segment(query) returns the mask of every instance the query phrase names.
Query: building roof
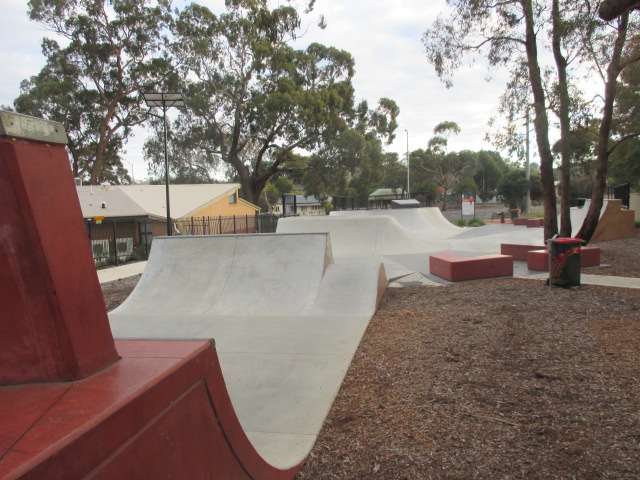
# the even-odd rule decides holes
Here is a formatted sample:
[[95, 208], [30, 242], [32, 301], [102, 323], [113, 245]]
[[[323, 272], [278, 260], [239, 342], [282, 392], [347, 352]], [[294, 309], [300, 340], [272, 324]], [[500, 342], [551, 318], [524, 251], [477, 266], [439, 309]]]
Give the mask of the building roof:
[[[150, 216], [162, 219], [166, 219], [166, 192], [165, 185], [121, 185], [117, 186], [77, 186], [77, 192], [84, 218], [89, 218], [99, 215], [110, 217]], [[170, 196], [171, 216], [175, 219], [189, 216], [197, 211], [220, 199], [225, 198], [239, 190], [240, 184], [233, 183], [229, 184], [210, 184], [170, 185]], [[257, 207], [240, 199], [242, 203], [258, 209]], [[102, 209], [102, 202], [106, 204]]]
[[136, 217], [141, 216], [145, 217], [149, 215], [144, 209], [123, 192], [116, 186], [77, 186], [76, 188], [82, 212], [84, 218], [91, 218], [96, 216], [115, 217]]
[[[228, 184], [192, 184], [186, 185], [182, 184], [170, 185], [170, 205], [172, 218], [182, 218], [222, 198], [230, 195], [239, 190], [241, 184], [232, 183]], [[165, 185], [129, 185], [118, 187], [146, 211], [150, 214], [166, 218], [166, 192]]]
[[307, 196], [301, 195], [296, 195], [296, 204], [299, 205], [307, 205], [311, 204], [318, 205], [320, 204], [320, 201], [315, 198], [315, 197], [311, 195]]
[[396, 189], [388, 188], [380, 188], [375, 191], [368, 196], [371, 197], [380, 197], [384, 196], [388, 197], [392, 199], [396, 198], [397, 195], [401, 195], [404, 191], [400, 188]]

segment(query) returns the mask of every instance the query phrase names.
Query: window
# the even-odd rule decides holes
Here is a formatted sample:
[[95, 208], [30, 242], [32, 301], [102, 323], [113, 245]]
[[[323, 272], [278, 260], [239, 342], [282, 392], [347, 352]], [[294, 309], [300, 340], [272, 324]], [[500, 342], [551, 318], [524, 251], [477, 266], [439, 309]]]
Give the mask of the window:
[[236, 204], [237, 202], [237, 192], [232, 193], [234, 194], [229, 195], [229, 204]]

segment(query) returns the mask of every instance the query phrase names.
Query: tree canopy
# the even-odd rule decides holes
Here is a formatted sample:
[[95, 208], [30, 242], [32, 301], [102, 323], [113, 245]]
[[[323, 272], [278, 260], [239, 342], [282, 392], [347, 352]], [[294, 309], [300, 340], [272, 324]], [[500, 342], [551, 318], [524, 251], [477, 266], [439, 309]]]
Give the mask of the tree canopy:
[[[595, 229], [603, 194], [611, 128], [612, 108], [616, 95], [615, 88], [620, 71], [638, 59], [637, 48], [627, 38], [629, 15], [628, 9], [614, 24], [606, 25], [596, 17], [596, 2], [581, 2], [574, 0], [550, 0], [544, 1], [516, 0], [497, 3], [473, 0], [449, 2], [453, 12], [449, 18], [439, 18], [423, 36], [427, 57], [447, 86], [453, 86], [453, 74], [469, 56], [483, 55], [492, 67], [506, 67], [511, 75], [502, 99], [501, 111], [510, 122], [507, 138], [513, 139], [514, 124], [521, 121], [530, 105], [534, 111], [534, 126], [545, 206], [545, 239], [558, 232], [553, 169], [554, 158], [549, 137], [550, 115], [555, 115], [560, 126], [561, 138], [557, 151], [562, 161], [562, 182], [568, 187], [570, 182], [571, 136], [584, 121], [584, 115], [597, 110], [601, 112], [599, 139], [593, 155], [597, 158], [596, 181], [590, 211], [579, 235], [588, 240]], [[581, 97], [579, 87], [582, 72], [589, 66], [600, 72], [603, 83], [603, 94], [599, 100], [590, 104]], [[571, 233], [568, 196], [561, 199], [562, 235]], [[543, 48], [553, 53], [553, 63], [544, 63]]]
[[161, 53], [163, 30], [169, 21], [169, 2], [162, 0], [152, 3], [146, 0], [29, 0], [29, 14], [31, 19], [40, 23], [55, 34], [55, 38], [45, 38], [41, 45], [47, 63], [40, 73], [23, 82], [21, 86], [22, 95], [13, 103], [18, 112], [39, 116], [63, 123], [70, 139], [69, 148], [73, 163], [74, 174], [82, 177], [94, 184], [104, 181], [118, 182], [126, 177], [120, 158], [121, 151], [134, 125], [140, 123], [141, 117], [132, 112], [142, 107], [139, 91], [156, 85], [170, 75], [170, 65]]
[[270, 9], [265, 1], [239, 1], [228, 3], [228, 11], [217, 16], [205, 7], [192, 4], [179, 13], [173, 28], [172, 54], [184, 80], [183, 88], [189, 112], [178, 118], [173, 127], [173, 137], [187, 157], [197, 158], [210, 168], [226, 165], [232, 177], [241, 182], [243, 198], [255, 203], [269, 181], [285, 173], [303, 179], [308, 168], [325, 171], [324, 186], [338, 188], [347, 182], [346, 171], [353, 170], [364, 156], [378, 154], [364, 145], [374, 140], [368, 133], [373, 130], [392, 139], [398, 109], [393, 101], [384, 98], [376, 110], [370, 111], [365, 104], [355, 108], [352, 81], [355, 61], [348, 52], [314, 43], [303, 49], [295, 49], [286, 41], [296, 36], [300, 23], [298, 12], [288, 5]]

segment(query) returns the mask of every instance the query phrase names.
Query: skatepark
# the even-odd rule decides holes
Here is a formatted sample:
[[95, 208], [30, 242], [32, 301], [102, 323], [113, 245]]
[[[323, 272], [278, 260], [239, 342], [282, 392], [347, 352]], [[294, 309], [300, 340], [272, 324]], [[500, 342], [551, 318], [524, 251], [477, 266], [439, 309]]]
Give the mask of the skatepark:
[[[121, 306], [107, 315], [88, 245], [84, 248], [83, 226], [59, 125], [45, 122], [15, 130], [23, 119], [13, 114], [5, 122], [0, 150], [9, 167], [1, 171], [6, 188], [3, 217], [13, 233], [3, 255], [10, 267], [2, 300], [18, 305], [8, 314], [14, 320], [3, 341], [2, 381], [13, 388], [0, 390], [0, 398], [12, 420], [3, 423], [0, 478], [43, 478], [64, 474], [66, 478], [198, 478], [202, 473], [223, 478], [293, 478], [312, 448], [368, 324], [388, 283], [440, 285], [448, 283], [430, 272], [429, 256], [447, 252], [462, 258], [499, 255], [504, 242], [543, 245], [543, 229], [500, 224], [464, 229], [450, 224], [437, 208], [342, 212], [323, 217], [281, 218], [276, 234], [156, 238], [138, 286]], [[521, 262], [515, 262], [513, 276], [541, 276]], [[63, 239], [57, 231], [57, 221], [69, 226]], [[33, 167], [40, 158], [48, 161], [48, 170]]]

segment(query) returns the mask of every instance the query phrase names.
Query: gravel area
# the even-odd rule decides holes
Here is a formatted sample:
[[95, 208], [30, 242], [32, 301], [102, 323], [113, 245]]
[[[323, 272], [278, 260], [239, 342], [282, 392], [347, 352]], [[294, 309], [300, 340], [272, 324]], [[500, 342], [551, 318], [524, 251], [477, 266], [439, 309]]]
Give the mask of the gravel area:
[[[314, 448], [297, 479], [503, 479], [519, 478], [640, 479], [640, 290], [585, 286], [570, 289], [550, 288], [543, 281], [506, 279], [463, 283], [444, 287], [411, 287], [387, 289], [363, 339]], [[599, 244], [606, 267], [585, 269], [585, 273], [640, 277], [640, 234], [633, 238]], [[137, 281], [135, 277], [102, 285], [109, 310], [125, 299]]]

